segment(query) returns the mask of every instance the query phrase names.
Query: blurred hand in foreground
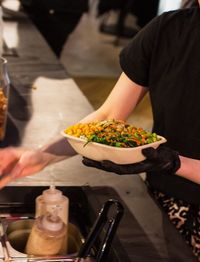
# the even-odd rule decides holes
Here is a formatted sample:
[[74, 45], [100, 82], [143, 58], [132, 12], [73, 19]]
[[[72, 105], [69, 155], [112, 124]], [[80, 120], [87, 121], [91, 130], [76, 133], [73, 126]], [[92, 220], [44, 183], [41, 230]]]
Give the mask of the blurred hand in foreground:
[[41, 150], [29, 150], [20, 148], [8, 147], [7, 148], [1, 149], [0, 150], [0, 188], [4, 187], [6, 185], [10, 182], [18, 178], [30, 175], [35, 173], [41, 170], [50, 163], [54, 156]]
[[142, 154], [146, 157], [146, 159], [140, 162], [132, 164], [119, 165], [107, 160], [102, 161], [100, 162], [96, 161], [83, 157], [82, 161], [84, 165], [91, 167], [93, 167], [104, 170], [109, 172], [113, 172], [120, 175], [131, 174], [137, 174], [145, 172], [157, 172], [166, 171], [169, 173], [175, 173], [180, 167], [180, 161], [179, 156], [177, 152], [169, 148], [164, 146], [161, 146], [156, 149], [152, 148], [153, 147], [146, 148], [142, 150]]

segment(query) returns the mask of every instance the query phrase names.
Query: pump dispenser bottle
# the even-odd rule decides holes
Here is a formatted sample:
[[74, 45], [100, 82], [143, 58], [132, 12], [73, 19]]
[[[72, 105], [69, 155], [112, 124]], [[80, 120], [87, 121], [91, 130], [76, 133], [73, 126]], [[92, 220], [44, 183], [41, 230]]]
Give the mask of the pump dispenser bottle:
[[57, 209], [57, 213], [58, 215], [66, 225], [68, 225], [69, 199], [65, 196], [63, 195], [61, 191], [55, 188], [55, 186], [50, 186], [50, 188], [46, 190], [43, 191], [41, 195], [36, 198], [36, 209], [35, 216], [36, 218], [46, 213], [47, 212], [53, 212], [53, 210]]
[[42, 256], [49, 255], [47, 256], [60, 254], [61, 251], [63, 251], [63, 244], [66, 238], [66, 226], [64, 222], [62, 220], [55, 212], [51, 213], [47, 213], [44, 215], [37, 217], [35, 221], [27, 242], [25, 250], [25, 253], [31, 255]]
[[63, 195], [62, 191], [59, 190], [54, 187], [56, 186], [51, 185], [48, 189], [44, 190], [41, 195], [36, 198], [36, 203], [35, 218], [37, 218], [48, 213], [53, 213], [56, 209], [57, 216], [61, 218], [61, 219], [65, 225], [65, 231], [66, 233], [64, 243], [63, 241], [62, 253], [66, 253], [68, 249], [68, 226], [69, 220], [68, 222], [69, 210], [69, 199], [65, 196]]

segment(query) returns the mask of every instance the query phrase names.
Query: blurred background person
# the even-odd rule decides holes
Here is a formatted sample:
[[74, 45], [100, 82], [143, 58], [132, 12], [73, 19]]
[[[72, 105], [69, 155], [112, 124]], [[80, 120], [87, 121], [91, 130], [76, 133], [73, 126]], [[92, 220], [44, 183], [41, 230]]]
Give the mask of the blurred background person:
[[198, 4], [198, 1], [196, 0], [182, 0], [181, 5], [182, 8], [188, 8], [200, 6]]
[[64, 45], [67, 40], [68, 36], [72, 33], [78, 24], [83, 14], [88, 11], [88, 0], [28, 0], [20, 0], [22, 6], [25, 11], [29, 16], [38, 29], [44, 37], [58, 58], [60, 57]]
[[[132, 38], [139, 30], [141, 28], [147, 24], [151, 19], [157, 15], [159, 0], [147, 0], [149, 1], [141, 0], [100, 0], [97, 7], [97, 12], [99, 17], [105, 17], [100, 25], [100, 32], [115, 35], [121, 37]], [[127, 19], [130, 14], [135, 17], [136, 21], [136, 25], [131, 24], [127, 25]], [[110, 17], [113, 13], [117, 14], [117, 19], [113, 24], [108, 21]]]

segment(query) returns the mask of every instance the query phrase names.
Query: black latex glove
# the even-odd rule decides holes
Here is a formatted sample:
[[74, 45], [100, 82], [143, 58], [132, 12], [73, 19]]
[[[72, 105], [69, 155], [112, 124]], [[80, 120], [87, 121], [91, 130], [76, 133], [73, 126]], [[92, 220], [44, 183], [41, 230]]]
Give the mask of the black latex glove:
[[102, 161], [100, 162], [96, 161], [83, 157], [82, 163], [87, 166], [92, 167], [93, 167], [104, 170], [109, 172], [113, 172], [120, 175], [127, 174], [136, 174], [144, 172], [157, 172], [166, 171], [170, 173], [174, 173], [179, 169], [180, 165], [180, 160], [177, 152], [171, 149], [164, 146], [161, 146], [156, 149], [152, 148], [153, 147], [146, 148], [142, 150], [142, 154], [146, 157], [146, 159], [140, 162], [133, 164], [119, 165], [107, 160]]

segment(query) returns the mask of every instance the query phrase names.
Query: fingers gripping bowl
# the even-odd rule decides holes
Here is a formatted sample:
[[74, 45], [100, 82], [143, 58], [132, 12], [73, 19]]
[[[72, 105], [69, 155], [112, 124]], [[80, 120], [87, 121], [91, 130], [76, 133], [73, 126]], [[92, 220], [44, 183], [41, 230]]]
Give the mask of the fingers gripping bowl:
[[62, 135], [67, 138], [68, 141], [73, 148], [78, 153], [83, 156], [97, 161], [108, 160], [118, 164], [127, 164], [139, 162], [145, 159], [142, 153], [142, 149], [149, 147], [157, 148], [161, 144], [166, 142], [165, 138], [154, 133], [147, 132], [147, 131], [141, 128], [137, 128], [122, 121], [112, 120], [107, 120], [103, 121], [98, 121], [90, 123], [79, 123], [69, 127], [62, 132]]

